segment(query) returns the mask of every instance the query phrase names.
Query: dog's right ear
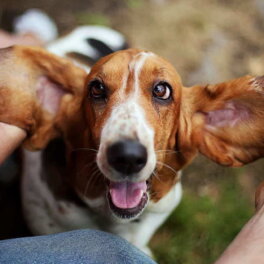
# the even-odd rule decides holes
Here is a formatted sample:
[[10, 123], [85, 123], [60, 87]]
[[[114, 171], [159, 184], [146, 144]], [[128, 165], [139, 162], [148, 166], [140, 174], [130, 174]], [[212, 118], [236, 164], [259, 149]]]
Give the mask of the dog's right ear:
[[186, 150], [195, 149], [212, 160], [222, 165], [235, 167], [242, 166], [264, 156], [264, 76], [255, 77], [253, 76], [245, 76], [240, 78], [217, 84], [201, 86], [194, 86], [190, 88], [184, 88], [182, 101], [181, 138], [179, 142]]
[[0, 49], [0, 121], [17, 126], [27, 131], [28, 137], [25, 143], [26, 147], [30, 149], [39, 149], [43, 147], [53, 138], [57, 137], [65, 127], [71, 115], [77, 112], [80, 108], [83, 96], [86, 73], [81, 69], [64, 59], [49, 53], [42, 48], [15, 46], [10, 48]]

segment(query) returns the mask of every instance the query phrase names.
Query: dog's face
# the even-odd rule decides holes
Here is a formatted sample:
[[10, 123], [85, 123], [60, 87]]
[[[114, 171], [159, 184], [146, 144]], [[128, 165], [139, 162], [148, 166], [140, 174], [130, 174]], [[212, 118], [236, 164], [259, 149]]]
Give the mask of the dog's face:
[[100, 60], [92, 69], [89, 75], [68, 62], [42, 50], [34, 48], [17, 47], [10, 49], [5, 49], [0, 52], [2, 62], [0, 74], [0, 121], [16, 125], [28, 131], [27, 146], [34, 149], [43, 148], [51, 139], [59, 136], [63, 137], [67, 149], [66, 154], [73, 187], [85, 201], [96, 207], [107, 200], [111, 211], [116, 217], [132, 219], [136, 217], [144, 210], [148, 199], [155, 203], [164, 197], [177, 181], [177, 172], [190, 162], [198, 151], [218, 163], [227, 166], [242, 166], [264, 155], [263, 127], [264, 113], [264, 78], [247, 76], [224, 83], [186, 88], [182, 86], [179, 76], [170, 64], [153, 53], [137, 50], [128, 50], [115, 53]]
[[[87, 79], [86, 85], [87, 93], [84, 105], [85, 105], [86, 120], [89, 125], [94, 149], [98, 149], [96, 160], [98, 168], [107, 180], [107, 195], [111, 209], [118, 216], [122, 218], [132, 218], [141, 213], [147, 203], [148, 193], [153, 193], [151, 179], [166, 165], [165, 158], [170, 150], [172, 153], [175, 145], [175, 136], [179, 115], [181, 96], [181, 80], [172, 66], [166, 61], [152, 53], [133, 49], [115, 53], [100, 60], [93, 68]], [[163, 182], [162, 175], [156, 176]], [[177, 178], [177, 174], [171, 177]]]

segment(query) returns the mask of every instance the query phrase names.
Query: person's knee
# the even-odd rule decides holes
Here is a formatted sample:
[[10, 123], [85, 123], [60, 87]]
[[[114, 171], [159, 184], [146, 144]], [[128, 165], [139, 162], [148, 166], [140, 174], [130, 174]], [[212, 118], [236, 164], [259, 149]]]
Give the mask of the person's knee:
[[31, 263], [35, 262], [40, 263], [65, 263], [80, 263], [84, 262], [90, 264], [101, 264], [105, 263], [110, 264], [120, 264], [124, 263], [129, 264], [131, 263], [140, 264], [156, 263], [138, 249], [121, 238], [101, 231], [93, 230], [78, 230], [69, 232], [51, 235], [16, 239], [0, 241], [0, 263], [26, 263], [30, 259]]

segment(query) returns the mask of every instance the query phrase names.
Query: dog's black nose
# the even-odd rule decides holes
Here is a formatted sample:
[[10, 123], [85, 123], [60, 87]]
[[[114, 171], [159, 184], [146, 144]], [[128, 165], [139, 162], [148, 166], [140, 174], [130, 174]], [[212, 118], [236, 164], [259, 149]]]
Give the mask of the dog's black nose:
[[121, 140], [111, 145], [107, 150], [107, 158], [110, 165], [111, 166], [117, 171], [126, 175], [139, 172], [146, 164], [147, 160], [147, 151], [146, 149], [143, 145], [136, 141], [132, 140]]

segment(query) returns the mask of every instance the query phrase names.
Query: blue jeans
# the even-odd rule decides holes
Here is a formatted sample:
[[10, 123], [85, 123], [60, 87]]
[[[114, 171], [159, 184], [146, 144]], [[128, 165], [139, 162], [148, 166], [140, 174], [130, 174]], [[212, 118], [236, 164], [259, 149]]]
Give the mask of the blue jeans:
[[121, 238], [107, 233], [95, 230], [79, 230], [45, 236], [41, 236], [4, 240], [0, 241], [0, 264], [49, 264], [53, 263], [60, 264], [113, 264], [154, 264], [156, 263], [139, 250]]

